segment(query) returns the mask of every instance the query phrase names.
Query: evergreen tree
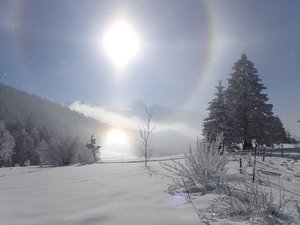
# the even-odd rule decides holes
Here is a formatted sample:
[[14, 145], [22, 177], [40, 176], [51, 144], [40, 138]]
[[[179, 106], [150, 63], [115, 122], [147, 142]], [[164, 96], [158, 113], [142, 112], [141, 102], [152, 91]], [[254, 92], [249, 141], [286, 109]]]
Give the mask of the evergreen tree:
[[270, 134], [270, 126], [273, 119], [272, 104], [267, 103], [268, 99], [267, 94], [260, 93], [266, 89], [261, 81], [253, 64], [244, 53], [239, 60], [234, 64], [232, 76], [228, 81], [228, 88], [226, 92], [226, 101], [230, 108], [232, 121], [232, 125], [234, 129], [234, 141], [237, 143], [243, 143], [243, 150], [252, 146], [252, 140], [255, 139], [258, 144], [268, 144], [268, 137]]
[[92, 135], [90, 141], [85, 145], [87, 149], [91, 150], [92, 153], [94, 158], [95, 162], [99, 160], [100, 159], [99, 156], [99, 152], [100, 154], [99, 149], [102, 147], [98, 145], [96, 145], [96, 138], [95, 140], [94, 135]]
[[284, 142], [290, 144], [295, 144], [297, 142], [295, 138], [293, 138], [291, 134], [289, 133], [291, 132], [286, 132], [286, 135], [284, 139]]
[[16, 153], [13, 158], [14, 162], [20, 165], [24, 165], [24, 163], [28, 160], [32, 161], [33, 155], [35, 154], [34, 152], [33, 139], [31, 136], [23, 126], [20, 131], [19, 129], [16, 133], [17, 133], [16, 144], [15, 149]]
[[279, 144], [283, 143], [285, 141], [286, 133], [286, 132], [280, 119], [276, 116], [275, 116], [270, 119], [272, 119], [270, 128], [270, 132], [269, 141], [268, 145]]
[[[17, 121], [15, 122], [7, 123], [7, 129], [9, 130], [15, 141], [15, 145], [14, 149], [15, 153], [12, 158], [14, 164], [24, 165], [24, 163], [28, 160], [30, 161], [32, 165], [37, 165], [39, 162], [38, 154], [35, 152], [35, 148], [33, 136], [32, 135], [24, 125]], [[37, 130], [34, 128], [32, 128], [32, 131], [34, 131], [34, 136], [39, 135]]]
[[231, 124], [229, 115], [229, 109], [227, 105], [225, 103], [225, 95], [224, 86], [223, 86], [221, 81], [219, 81], [219, 85], [216, 87], [217, 91], [215, 94], [216, 97], [209, 103], [209, 108], [208, 106], [209, 113], [208, 117], [204, 120], [204, 127], [203, 132], [205, 137], [211, 140], [215, 140], [215, 139], [219, 133], [223, 133], [224, 141], [223, 139], [225, 146], [230, 146], [232, 142], [232, 134], [233, 130], [231, 126], [229, 125]]
[[6, 124], [2, 121], [0, 121], [0, 166], [4, 166], [8, 164], [10, 165], [8, 166], [12, 166], [12, 156], [14, 153], [14, 148], [15, 144], [14, 139], [6, 128], [5, 125]]

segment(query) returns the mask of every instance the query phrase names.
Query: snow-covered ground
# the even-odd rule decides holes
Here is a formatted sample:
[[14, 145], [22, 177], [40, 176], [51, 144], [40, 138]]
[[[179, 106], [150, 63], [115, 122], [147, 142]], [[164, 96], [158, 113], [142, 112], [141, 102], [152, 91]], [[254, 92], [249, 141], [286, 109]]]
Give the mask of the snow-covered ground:
[[[143, 163], [120, 164], [98, 164], [83, 166], [74, 166], [54, 168], [36, 168], [32, 167], [22, 168], [0, 168], [0, 216], [1, 220], [0, 224], [15, 225], [39, 225], [68, 224], [85, 225], [100, 224], [107, 225], [162, 224], [180, 224], [191, 225], [198, 224], [198, 219], [193, 210], [189, 204], [175, 206], [173, 197], [167, 193], [168, 185], [171, 181], [159, 172], [151, 172], [143, 167]], [[155, 170], [159, 167], [157, 161], [153, 166]]]
[[[171, 195], [168, 188], [174, 183], [167, 172], [160, 165], [158, 161], [148, 163], [150, 169], [145, 168], [142, 163], [104, 163], [82, 166], [76, 165], [72, 166], [51, 168], [28, 167], [0, 168], [0, 225], [51, 225], [55, 224], [66, 225], [175, 225], [218, 224], [216, 225], [243, 224], [250, 224], [235, 218], [215, 218], [208, 223], [200, 221], [192, 206], [188, 201], [185, 193]], [[288, 158], [274, 157], [279, 155], [274, 154], [272, 158], [267, 157], [264, 163], [259, 157], [258, 161], [267, 165], [258, 164], [260, 172], [268, 175], [271, 181], [278, 184], [278, 178], [281, 178], [282, 182], [286, 189], [286, 197], [293, 196], [294, 204], [300, 200], [300, 169], [299, 154], [291, 153]], [[191, 196], [197, 208], [203, 209], [209, 206], [217, 196], [216, 194], [201, 195], [196, 193]], [[238, 176], [238, 161], [231, 161], [229, 173], [233, 176]], [[294, 220], [286, 219], [286, 224], [300, 224], [299, 214], [292, 213]]]

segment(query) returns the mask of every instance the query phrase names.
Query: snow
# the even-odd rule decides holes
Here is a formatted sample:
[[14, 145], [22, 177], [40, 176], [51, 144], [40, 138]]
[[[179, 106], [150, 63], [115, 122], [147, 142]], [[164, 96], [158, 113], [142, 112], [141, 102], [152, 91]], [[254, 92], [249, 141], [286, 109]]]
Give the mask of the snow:
[[[209, 224], [200, 221], [192, 206], [188, 201], [186, 193], [179, 193], [173, 196], [168, 191], [173, 182], [168, 173], [160, 166], [158, 161], [149, 162], [149, 170], [143, 166], [143, 162], [127, 163], [101, 163], [83, 166], [77, 165], [65, 167], [52, 167], [48, 168], [28, 167], [0, 168], [0, 224], [11, 225], [51, 225], [55, 224], [66, 225], [91, 225], [95, 224], [112, 225], [189, 225]], [[260, 166], [260, 170], [264, 169], [271, 181], [277, 183], [280, 176], [287, 191], [287, 197], [291, 196], [300, 203], [300, 171], [299, 154], [293, 153], [294, 158], [267, 157], [265, 162], [261, 162], [268, 166]], [[208, 207], [218, 195], [210, 194], [202, 195], [193, 192], [192, 198], [197, 208], [204, 209]], [[214, 217], [212, 224], [222, 225], [229, 224], [251, 224], [240, 219]], [[238, 161], [231, 161], [229, 170], [230, 176], [238, 176]], [[300, 218], [293, 214], [295, 218], [294, 224], [300, 224]], [[291, 220], [285, 224], [293, 224]]]
[[[191, 225], [198, 224], [198, 218], [189, 204], [181, 205], [174, 205], [172, 196], [167, 193], [169, 180], [161, 174], [161, 171], [156, 171], [150, 172], [148, 169], [144, 168], [142, 163], [122, 164], [97, 164], [85, 166], [76, 166], [52, 168], [39, 168], [35, 167], [19, 168], [4, 168], [0, 169], [0, 217], [3, 224], [20, 225], [28, 224], [32, 225], [61, 224], [87, 225], [98, 224], [107, 224], [111, 225], [154, 224], [182, 224]], [[156, 169], [159, 163], [154, 163]]]

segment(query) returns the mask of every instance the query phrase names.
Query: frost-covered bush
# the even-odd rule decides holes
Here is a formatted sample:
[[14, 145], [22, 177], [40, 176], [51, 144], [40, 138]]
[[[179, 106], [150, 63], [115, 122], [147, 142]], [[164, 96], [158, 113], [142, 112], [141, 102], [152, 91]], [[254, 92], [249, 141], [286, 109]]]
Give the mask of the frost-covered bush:
[[272, 184], [267, 177], [256, 174], [255, 179], [253, 179], [253, 169], [249, 175], [248, 166], [256, 167], [256, 162], [252, 159], [249, 153], [247, 159], [248, 163], [242, 170], [240, 176], [242, 175], [240, 184], [228, 184], [226, 188], [226, 196], [223, 198], [221, 198], [221, 202], [226, 204], [225, 210], [221, 210], [229, 215], [234, 214], [239, 214], [248, 215], [253, 218], [257, 217], [276, 216], [283, 211], [286, 205], [290, 200], [285, 198], [284, 190], [283, 186], [277, 186], [275, 191]]
[[228, 204], [224, 211], [229, 214], [239, 214], [248, 215], [252, 217], [258, 216], [261, 217], [272, 216], [276, 216], [283, 211], [285, 207], [290, 200], [285, 198], [283, 186], [281, 189], [277, 190], [279, 193], [275, 195], [271, 183], [267, 180], [264, 181], [257, 179], [254, 183], [251, 177], [244, 173], [241, 186], [237, 188], [227, 187], [227, 196], [221, 199], [223, 203]]
[[222, 187], [226, 181], [226, 165], [228, 161], [228, 158], [226, 154], [221, 154], [220, 147], [223, 141], [223, 134], [218, 134], [215, 141], [206, 140], [202, 142], [198, 139], [197, 139], [195, 148], [190, 147], [189, 152], [186, 153], [184, 161], [177, 160], [173, 160], [171, 164], [169, 163], [161, 163], [162, 167], [180, 177], [185, 179], [194, 186], [202, 188], [206, 191], [210, 191]]
[[2, 121], [0, 121], [0, 166], [4, 166], [7, 165], [12, 166], [12, 156], [15, 152], [14, 153], [15, 142], [13, 137], [6, 128], [5, 123]]
[[44, 141], [41, 142], [38, 148], [40, 159], [41, 164], [44, 165], [44, 164], [56, 166], [68, 165], [79, 162], [78, 161], [78, 154], [80, 146], [79, 145], [78, 139], [67, 136], [64, 137], [52, 139], [48, 144]]
[[26, 167], [30, 166], [31, 164], [30, 160], [29, 159], [25, 161], [23, 165]]
[[95, 158], [91, 151], [86, 148], [82, 148], [78, 153], [77, 155], [78, 161], [79, 163], [83, 165], [90, 164], [95, 162]]

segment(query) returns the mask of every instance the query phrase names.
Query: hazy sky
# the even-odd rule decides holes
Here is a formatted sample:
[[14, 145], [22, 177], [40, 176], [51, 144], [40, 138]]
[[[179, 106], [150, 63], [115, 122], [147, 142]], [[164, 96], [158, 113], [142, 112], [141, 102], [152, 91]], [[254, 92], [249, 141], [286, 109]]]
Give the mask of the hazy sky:
[[[300, 0], [281, 1], [273, 0], [260, 1], [223, 0], [217, 1], [185, 0], [132, 0], [82, 1], [30, 0], [24, 1], [0, 0], [0, 82], [4, 83], [60, 103], [69, 103], [77, 100], [105, 106], [117, 106], [126, 105], [137, 99], [142, 99], [148, 104], [158, 104], [175, 108], [184, 108], [204, 112], [215, 91], [218, 80], [222, 79], [225, 87], [234, 62], [238, 60], [242, 53], [246, 53], [255, 65], [264, 84], [268, 88], [266, 92], [274, 106], [274, 113], [280, 117], [287, 129], [300, 135], [300, 123], [295, 123], [300, 117]], [[139, 51], [129, 63], [121, 69], [116, 67], [103, 49], [102, 41], [106, 31], [119, 19], [125, 21], [134, 31], [139, 41]]]

